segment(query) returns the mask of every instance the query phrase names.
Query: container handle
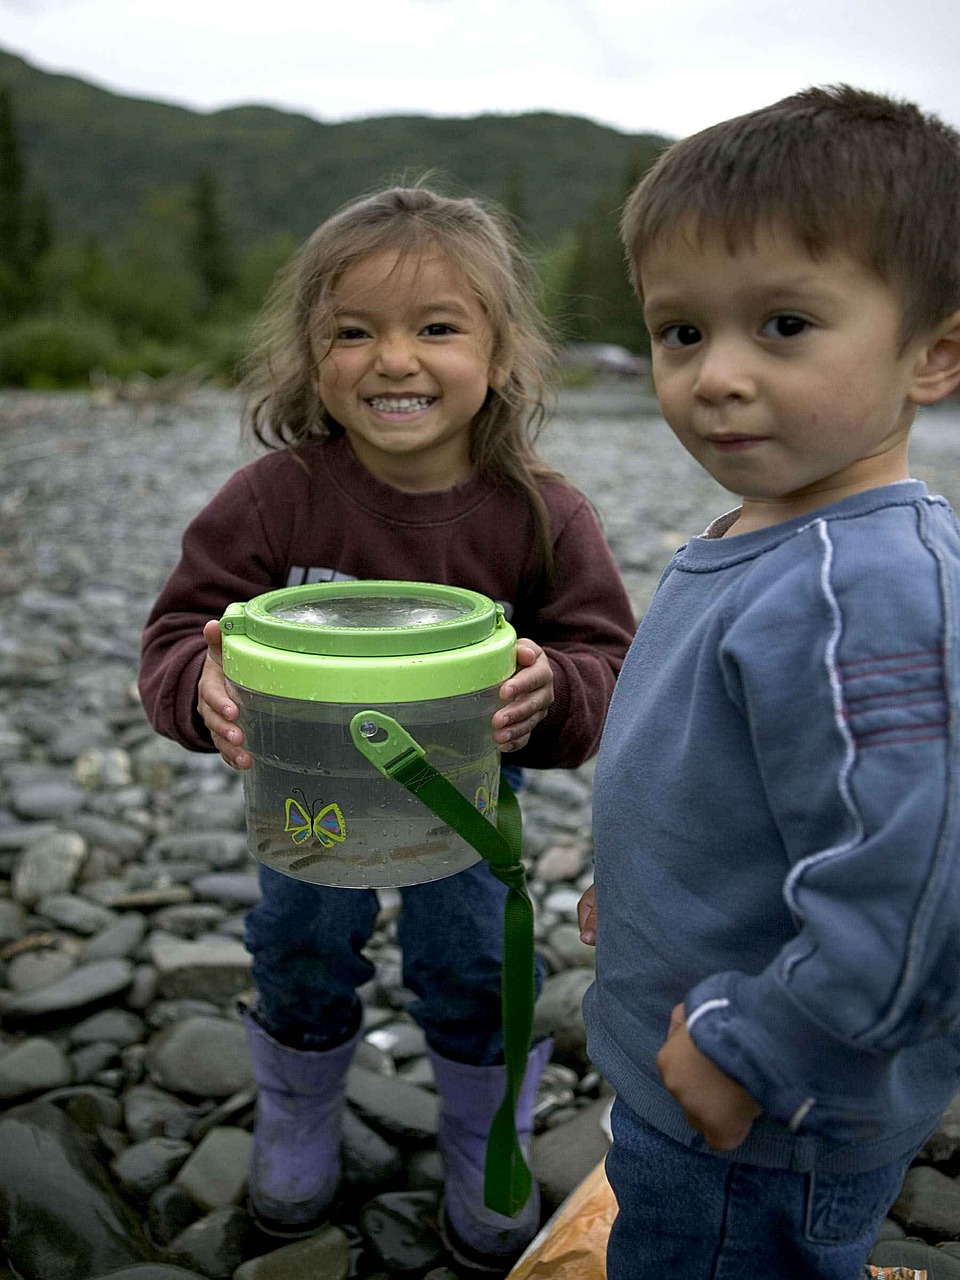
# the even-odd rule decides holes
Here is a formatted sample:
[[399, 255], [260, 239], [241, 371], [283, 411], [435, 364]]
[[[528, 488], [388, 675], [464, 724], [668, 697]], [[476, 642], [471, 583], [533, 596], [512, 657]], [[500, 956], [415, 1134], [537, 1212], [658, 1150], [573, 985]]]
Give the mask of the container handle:
[[227, 608], [219, 621], [221, 633], [233, 635], [243, 635], [246, 631], [246, 611], [243, 603], [233, 602]]
[[519, 805], [509, 784], [501, 777], [496, 828], [427, 760], [424, 750], [397, 721], [381, 712], [371, 710], [358, 712], [350, 722], [351, 735], [358, 750], [380, 773], [404, 786], [484, 857], [491, 872], [506, 885], [501, 996], [506, 1083], [505, 1096], [493, 1120], [487, 1146], [483, 1200], [491, 1210], [514, 1218], [526, 1203], [532, 1189], [532, 1176], [518, 1144], [515, 1117], [518, 1095], [525, 1073], [532, 1034], [535, 991], [534, 966], [534, 911], [526, 886], [522, 857], [522, 823]]

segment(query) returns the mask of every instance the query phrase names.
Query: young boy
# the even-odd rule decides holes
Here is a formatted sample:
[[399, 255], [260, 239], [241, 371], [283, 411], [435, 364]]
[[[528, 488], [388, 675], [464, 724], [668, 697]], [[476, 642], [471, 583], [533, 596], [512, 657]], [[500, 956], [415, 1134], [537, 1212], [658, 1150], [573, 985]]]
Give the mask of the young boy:
[[652, 340], [654, 380], [663, 414], [679, 441], [741, 503], [680, 550], [668, 567], [620, 675], [597, 762], [595, 800], [596, 885], [580, 904], [584, 940], [597, 942], [597, 979], [584, 1000], [591, 1056], [618, 1091], [607, 1171], [620, 1207], [609, 1244], [608, 1280], [658, 1274], [673, 1280], [854, 1280], [907, 1168], [960, 1082], [960, 526], [946, 502], [909, 477], [906, 442], [917, 407], [940, 401], [960, 385], [960, 135], [912, 105], [841, 87], [809, 90], [696, 135], [668, 149], [628, 200], [621, 228]]

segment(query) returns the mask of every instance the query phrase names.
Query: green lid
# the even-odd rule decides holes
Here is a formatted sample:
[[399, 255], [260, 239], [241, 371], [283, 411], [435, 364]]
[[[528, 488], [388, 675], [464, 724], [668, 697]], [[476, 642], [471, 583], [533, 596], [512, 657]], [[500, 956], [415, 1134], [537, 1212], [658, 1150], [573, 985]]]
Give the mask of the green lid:
[[479, 593], [445, 585], [374, 580], [309, 584], [265, 593], [245, 604], [231, 604], [220, 619], [225, 674], [244, 688], [279, 696], [321, 702], [409, 702], [473, 692], [504, 681], [515, 670], [515, 634], [498, 605]]

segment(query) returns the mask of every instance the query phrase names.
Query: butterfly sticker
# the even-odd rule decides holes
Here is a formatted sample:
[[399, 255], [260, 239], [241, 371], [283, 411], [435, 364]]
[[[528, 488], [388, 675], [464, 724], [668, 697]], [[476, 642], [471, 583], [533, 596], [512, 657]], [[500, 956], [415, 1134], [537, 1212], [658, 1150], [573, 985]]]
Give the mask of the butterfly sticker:
[[474, 798], [474, 806], [481, 814], [485, 814], [491, 806], [496, 807], [498, 798], [498, 789], [499, 775], [497, 775], [496, 782], [492, 782], [490, 773], [484, 771], [481, 778], [481, 782], [476, 790]]
[[336, 803], [330, 803], [317, 810], [320, 801], [316, 798], [308, 808], [304, 792], [297, 790], [300, 800], [289, 797], [285, 799], [285, 820], [284, 831], [290, 833], [292, 842], [300, 846], [314, 836], [325, 848], [344, 841], [346, 836], [345, 823], [342, 812]]

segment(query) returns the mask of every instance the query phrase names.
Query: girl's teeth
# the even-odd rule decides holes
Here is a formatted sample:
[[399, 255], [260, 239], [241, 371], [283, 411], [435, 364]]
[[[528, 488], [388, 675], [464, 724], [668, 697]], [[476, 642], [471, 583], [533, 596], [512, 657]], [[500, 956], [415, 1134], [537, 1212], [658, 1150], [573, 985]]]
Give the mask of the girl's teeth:
[[372, 397], [369, 402], [375, 410], [385, 412], [413, 412], [427, 409], [432, 402], [432, 397]]

